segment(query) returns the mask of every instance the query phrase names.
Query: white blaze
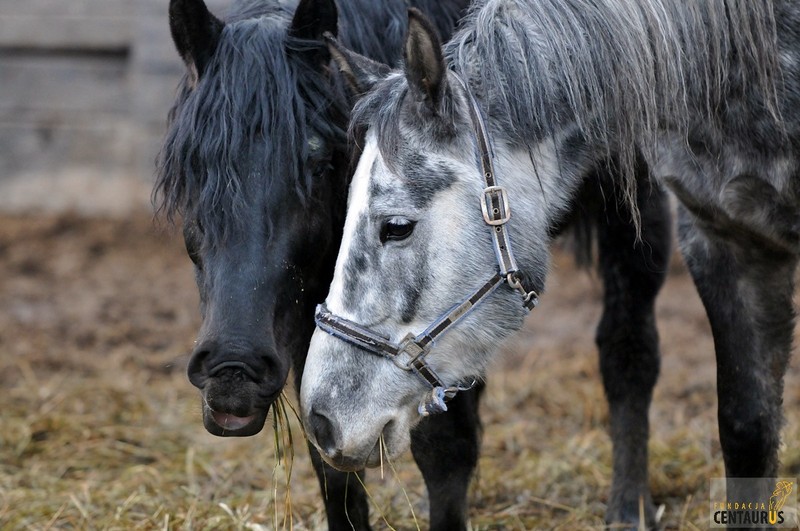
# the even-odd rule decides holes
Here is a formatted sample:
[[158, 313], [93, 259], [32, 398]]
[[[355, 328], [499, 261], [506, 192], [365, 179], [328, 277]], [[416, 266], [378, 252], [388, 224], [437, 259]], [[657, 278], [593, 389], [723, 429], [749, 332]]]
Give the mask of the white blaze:
[[379, 151], [374, 134], [369, 132], [365, 140], [365, 145], [350, 186], [347, 213], [342, 240], [336, 263], [334, 275], [326, 302], [330, 311], [337, 315], [347, 318], [355, 317], [347, 315], [343, 308], [344, 296], [344, 283], [345, 263], [352, 252], [359, 252], [359, 249], [353, 249], [354, 236], [359, 222], [368, 210], [368, 194], [371, 170], [379, 155]]

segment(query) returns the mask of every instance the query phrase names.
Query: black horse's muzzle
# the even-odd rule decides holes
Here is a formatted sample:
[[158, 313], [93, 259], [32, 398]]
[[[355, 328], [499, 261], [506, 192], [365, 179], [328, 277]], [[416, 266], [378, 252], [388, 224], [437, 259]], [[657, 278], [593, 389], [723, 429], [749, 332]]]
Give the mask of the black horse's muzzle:
[[[259, 433], [264, 426], [269, 409], [273, 403], [280, 395], [288, 375], [288, 367], [278, 363], [269, 363], [266, 356], [235, 356], [228, 354], [221, 356], [207, 345], [203, 348], [198, 348], [193, 355], [188, 368], [188, 376], [191, 383], [201, 390], [204, 426], [211, 434], [219, 436], [249, 436]], [[275, 359], [274, 355], [269, 359]]]

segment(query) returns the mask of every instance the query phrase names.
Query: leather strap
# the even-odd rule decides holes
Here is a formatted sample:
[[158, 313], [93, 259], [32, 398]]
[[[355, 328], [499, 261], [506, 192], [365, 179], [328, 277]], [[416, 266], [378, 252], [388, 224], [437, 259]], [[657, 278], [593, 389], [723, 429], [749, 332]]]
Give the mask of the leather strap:
[[538, 295], [534, 290], [526, 288], [512, 251], [511, 241], [506, 225], [512, 216], [506, 189], [498, 184], [493, 163], [494, 154], [482, 112], [474, 96], [460, 76], [453, 72], [453, 76], [458, 81], [468, 101], [471, 121], [476, 142], [478, 163], [483, 177], [485, 187], [481, 195], [481, 208], [485, 223], [490, 226], [494, 249], [500, 273], [508, 282], [511, 287], [521, 292], [523, 296], [523, 305], [529, 311], [538, 304]]

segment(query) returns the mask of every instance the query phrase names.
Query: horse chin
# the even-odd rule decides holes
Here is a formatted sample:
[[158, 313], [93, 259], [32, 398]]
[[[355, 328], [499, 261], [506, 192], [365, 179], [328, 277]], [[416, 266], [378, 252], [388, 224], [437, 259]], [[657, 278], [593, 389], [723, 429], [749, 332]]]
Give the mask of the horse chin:
[[269, 410], [256, 411], [249, 415], [242, 417], [227, 413], [215, 411], [206, 404], [203, 405], [203, 423], [207, 431], [213, 435], [224, 437], [243, 437], [255, 435], [263, 429], [267, 416]]
[[378, 441], [372, 451], [369, 455], [365, 464], [365, 468], [375, 468], [382, 467], [389, 461], [393, 462], [410, 448], [410, 439], [407, 432], [400, 436], [389, 437], [384, 430], [384, 438], [382, 442]]

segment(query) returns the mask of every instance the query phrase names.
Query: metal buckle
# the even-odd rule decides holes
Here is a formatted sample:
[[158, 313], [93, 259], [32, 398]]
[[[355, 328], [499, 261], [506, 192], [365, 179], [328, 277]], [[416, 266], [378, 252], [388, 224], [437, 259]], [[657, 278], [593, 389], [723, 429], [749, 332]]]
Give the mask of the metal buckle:
[[526, 291], [519, 278], [516, 274], [516, 272], [511, 272], [506, 275], [506, 280], [510, 287], [520, 293], [523, 297], [523, 305], [530, 310], [538, 305], [538, 293], [534, 290]]
[[[482, 191], [481, 198], [481, 208], [484, 220], [488, 224], [492, 226], [502, 225], [508, 222], [511, 216], [511, 212], [505, 188], [501, 186], [489, 186]], [[501, 205], [503, 210], [490, 206], [492, 201], [496, 195]]]
[[[413, 371], [412, 363], [424, 355], [426, 351], [416, 343], [416, 338], [412, 333], [408, 333], [401, 342], [400, 342], [397, 355], [391, 358], [393, 363], [399, 368], [406, 371]], [[405, 354], [408, 359], [405, 363], [401, 359], [401, 354]]]

